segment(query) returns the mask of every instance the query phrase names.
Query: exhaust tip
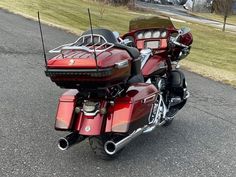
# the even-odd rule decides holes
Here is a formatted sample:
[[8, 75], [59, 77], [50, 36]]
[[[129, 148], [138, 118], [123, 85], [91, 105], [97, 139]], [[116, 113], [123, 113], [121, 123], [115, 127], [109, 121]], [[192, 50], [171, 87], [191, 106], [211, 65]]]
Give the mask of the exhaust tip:
[[104, 149], [106, 153], [110, 155], [114, 155], [115, 154], [117, 149], [116, 148], [116, 144], [112, 141], [107, 141], [104, 146]]
[[67, 139], [63, 138], [60, 138], [58, 142], [58, 148], [63, 151], [68, 149], [69, 147], [69, 141], [68, 143]]

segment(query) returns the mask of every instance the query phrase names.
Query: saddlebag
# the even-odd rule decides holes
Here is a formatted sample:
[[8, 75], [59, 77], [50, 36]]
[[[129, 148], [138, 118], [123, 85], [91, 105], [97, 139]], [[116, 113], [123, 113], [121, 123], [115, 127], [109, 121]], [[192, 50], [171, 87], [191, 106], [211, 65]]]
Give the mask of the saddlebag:
[[126, 133], [131, 132], [149, 123], [149, 118], [150, 112], [154, 103], [156, 100], [157, 93], [158, 91], [154, 85], [145, 83], [135, 83], [137, 84], [132, 84], [127, 91], [125, 97], [120, 97], [115, 100], [115, 102], [113, 110], [112, 120], [111, 121], [107, 121], [106, 132], [115, 132]]
[[76, 96], [78, 92], [77, 90], [68, 90], [60, 97], [58, 106], [56, 118], [55, 125], [55, 129], [58, 130], [67, 130], [71, 129], [73, 118], [74, 111], [76, 104], [77, 97]]

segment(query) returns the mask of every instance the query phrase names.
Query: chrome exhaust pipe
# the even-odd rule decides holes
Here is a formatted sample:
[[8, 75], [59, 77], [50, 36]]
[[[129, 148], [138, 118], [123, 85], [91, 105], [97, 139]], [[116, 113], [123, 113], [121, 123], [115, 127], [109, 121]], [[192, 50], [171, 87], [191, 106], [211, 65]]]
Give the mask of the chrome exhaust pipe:
[[152, 132], [157, 126], [161, 126], [166, 122], [165, 120], [160, 123], [157, 123], [151, 126], [149, 125], [147, 125], [142, 128], [140, 128], [135, 131], [126, 137], [121, 140], [117, 142], [115, 142], [111, 140], [107, 141], [104, 145], [104, 149], [107, 154], [109, 155], [113, 155], [123, 148], [129, 143], [137, 137], [141, 135], [141, 134], [148, 133]]
[[80, 135], [77, 133], [74, 132], [70, 134], [65, 137], [60, 138], [58, 141], [58, 148], [63, 151], [66, 150], [73, 145], [78, 143], [84, 140], [85, 138], [85, 137]]
[[146, 127], [140, 128], [138, 129], [123, 139], [117, 142], [111, 141], [111, 140], [106, 142], [104, 145], [104, 149], [107, 154], [109, 155], [113, 155], [124, 147], [134, 139], [143, 133], [144, 129], [148, 126], [144, 126]]

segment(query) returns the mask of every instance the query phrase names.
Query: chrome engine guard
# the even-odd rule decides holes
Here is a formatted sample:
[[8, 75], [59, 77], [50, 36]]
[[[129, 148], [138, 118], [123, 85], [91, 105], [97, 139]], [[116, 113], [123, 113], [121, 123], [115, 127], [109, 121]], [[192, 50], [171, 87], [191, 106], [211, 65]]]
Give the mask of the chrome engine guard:
[[[166, 114], [168, 111], [168, 109], [164, 102], [163, 97], [160, 93], [159, 95], [159, 99], [156, 100], [156, 103], [154, 103], [153, 107], [148, 119], [149, 123], [149, 124], [145, 129], [143, 132], [144, 133], [148, 133], [154, 130], [157, 126], [161, 126], [162, 125], [166, 122], [165, 117], [166, 119]], [[161, 119], [162, 118], [165, 120], [161, 121]]]

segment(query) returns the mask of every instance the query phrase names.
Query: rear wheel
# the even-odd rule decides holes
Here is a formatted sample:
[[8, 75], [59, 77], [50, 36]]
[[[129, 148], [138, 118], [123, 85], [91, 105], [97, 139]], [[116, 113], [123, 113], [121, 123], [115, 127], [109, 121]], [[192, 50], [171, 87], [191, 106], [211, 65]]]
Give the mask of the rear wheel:
[[95, 154], [95, 155], [104, 160], [111, 160], [117, 157], [119, 154], [123, 149], [122, 149], [113, 155], [111, 155], [107, 154], [105, 150], [104, 149], [104, 145], [107, 141], [112, 139], [111, 136], [107, 135], [104, 135], [100, 136], [94, 136], [89, 138], [89, 140], [90, 146], [92, 150]]

